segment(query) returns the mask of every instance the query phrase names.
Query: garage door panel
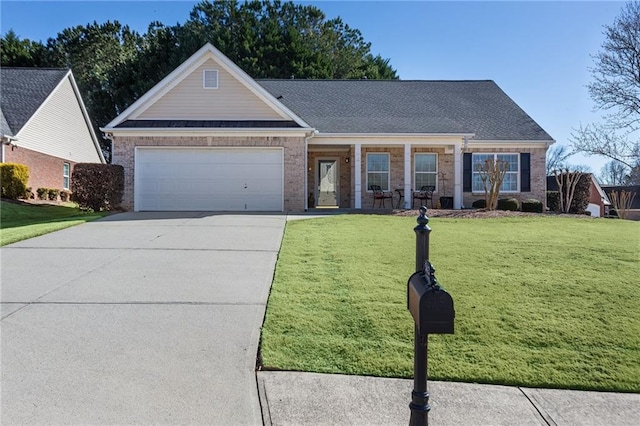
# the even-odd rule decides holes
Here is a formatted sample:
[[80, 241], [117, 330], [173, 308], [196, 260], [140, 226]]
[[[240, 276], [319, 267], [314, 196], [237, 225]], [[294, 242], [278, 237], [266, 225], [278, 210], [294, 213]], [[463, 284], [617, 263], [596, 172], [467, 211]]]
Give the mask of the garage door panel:
[[222, 149], [178, 148], [174, 149], [142, 148], [136, 152], [136, 210], [187, 211], [283, 211], [283, 162], [281, 149], [248, 148], [244, 149]]

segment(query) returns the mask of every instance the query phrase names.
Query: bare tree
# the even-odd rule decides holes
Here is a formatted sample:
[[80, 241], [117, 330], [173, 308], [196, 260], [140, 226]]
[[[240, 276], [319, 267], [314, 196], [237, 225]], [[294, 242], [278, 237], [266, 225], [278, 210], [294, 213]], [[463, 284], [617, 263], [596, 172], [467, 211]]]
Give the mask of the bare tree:
[[629, 169], [625, 165], [618, 161], [610, 161], [604, 165], [600, 172], [599, 179], [600, 183], [607, 185], [624, 185], [628, 177]]
[[559, 145], [555, 144], [547, 151], [546, 160], [546, 175], [549, 176], [553, 173], [553, 170], [559, 169], [563, 168], [567, 166], [566, 161], [573, 153], [567, 145]]
[[598, 155], [606, 157], [619, 162], [625, 166], [631, 168], [634, 162], [640, 161], [640, 140], [631, 140], [634, 132], [628, 132], [622, 133], [610, 124], [592, 123], [585, 126], [581, 126], [573, 131], [570, 138], [575, 151], [580, 151], [587, 155]]
[[602, 155], [618, 161], [631, 168], [640, 160], [640, 140], [638, 134], [640, 130], [640, 2], [628, 2], [612, 25], [605, 25], [605, 39], [598, 54], [594, 56], [594, 67], [590, 69], [593, 80], [588, 86], [589, 93], [597, 109], [610, 111], [603, 118], [603, 123], [581, 126], [572, 133], [571, 141], [575, 149], [588, 155]]
[[509, 167], [509, 163], [504, 160], [494, 160], [493, 158], [489, 158], [478, 168], [485, 192], [485, 204], [487, 210], [495, 210], [497, 206], [498, 196], [507, 171]]
[[563, 170], [554, 169], [553, 173], [558, 186], [560, 209], [561, 212], [565, 213], [569, 213], [572, 203], [577, 185], [584, 173], [580, 171], [570, 171], [567, 167]]
[[634, 199], [636, 195], [634, 192], [630, 192], [623, 190], [619, 192], [617, 191], [611, 191], [610, 197], [613, 207], [616, 211], [617, 215], [622, 219], [627, 219], [628, 211], [631, 207]]

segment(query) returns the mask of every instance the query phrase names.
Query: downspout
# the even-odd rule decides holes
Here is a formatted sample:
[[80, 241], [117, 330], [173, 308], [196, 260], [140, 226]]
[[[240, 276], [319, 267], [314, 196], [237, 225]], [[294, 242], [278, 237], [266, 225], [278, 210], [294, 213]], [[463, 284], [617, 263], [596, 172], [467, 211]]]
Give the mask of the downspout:
[[0, 164], [5, 162], [5, 145], [10, 146], [11, 146], [12, 151], [16, 146], [17, 148], [17, 144], [18, 138], [11, 136], [2, 134], [0, 140], [1, 138]]

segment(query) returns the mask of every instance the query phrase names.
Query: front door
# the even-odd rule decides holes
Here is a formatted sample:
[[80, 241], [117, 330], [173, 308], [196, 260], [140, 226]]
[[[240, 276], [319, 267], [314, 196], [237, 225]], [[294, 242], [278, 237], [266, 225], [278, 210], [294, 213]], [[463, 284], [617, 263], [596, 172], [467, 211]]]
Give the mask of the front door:
[[317, 207], [338, 207], [338, 174], [337, 169], [338, 165], [336, 160], [319, 160], [318, 165], [319, 174], [318, 185], [318, 190]]

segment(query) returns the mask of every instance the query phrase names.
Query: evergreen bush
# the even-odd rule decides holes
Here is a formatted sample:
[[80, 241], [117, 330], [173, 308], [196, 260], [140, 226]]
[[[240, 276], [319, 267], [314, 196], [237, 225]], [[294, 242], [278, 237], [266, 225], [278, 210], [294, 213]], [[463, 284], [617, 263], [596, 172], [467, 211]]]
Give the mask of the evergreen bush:
[[516, 211], [520, 210], [519, 209], [519, 203], [517, 199], [513, 198], [507, 198], [505, 199], [499, 199], [497, 203], [497, 210]]
[[74, 166], [71, 183], [72, 201], [77, 202], [81, 208], [88, 208], [97, 212], [103, 210], [113, 210], [118, 209], [122, 200], [124, 188], [124, 169], [121, 165], [86, 163], [79, 163]]
[[522, 202], [522, 207], [521, 207], [523, 212], [527, 212], [542, 213], [543, 209], [543, 203], [540, 201], [536, 199], [527, 199]]
[[29, 177], [29, 171], [28, 166], [22, 164], [12, 163], [0, 163], [1, 196], [6, 198], [13, 199], [24, 198], [27, 194], [27, 185]]

